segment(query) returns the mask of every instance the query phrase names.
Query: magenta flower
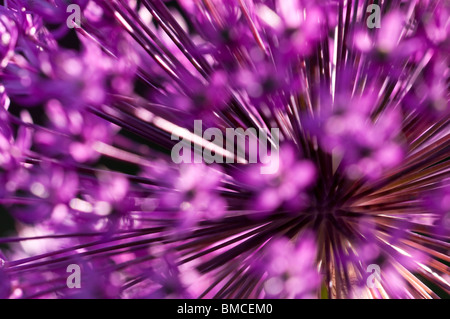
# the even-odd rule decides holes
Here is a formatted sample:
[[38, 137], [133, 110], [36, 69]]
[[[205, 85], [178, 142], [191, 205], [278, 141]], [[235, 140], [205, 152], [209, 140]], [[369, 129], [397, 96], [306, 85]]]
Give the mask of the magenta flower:
[[264, 288], [267, 297], [271, 298], [275, 297], [282, 298], [314, 298], [316, 288], [320, 281], [319, 273], [315, 266], [315, 262], [317, 251], [316, 245], [313, 239], [304, 236], [294, 244], [285, 238], [274, 241], [269, 247], [264, 265], [267, 271], [267, 277], [265, 281]]
[[[450, 9], [446, 1], [380, 1], [381, 23], [373, 28], [367, 22], [369, 1], [253, 0], [142, 0], [7, 0], [0, 7], [0, 225], [14, 225], [0, 230], [0, 298], [435, 298], [448, 298], [450, 291], [449, 255], [450, 223], [449, 153], [450, 149], [449, 62]], [[190, 145], [189, 161], [178, 164], [171, 155], [179, 139]], [[195, 131], [195, 120], [202, 120], [202, 132]]]

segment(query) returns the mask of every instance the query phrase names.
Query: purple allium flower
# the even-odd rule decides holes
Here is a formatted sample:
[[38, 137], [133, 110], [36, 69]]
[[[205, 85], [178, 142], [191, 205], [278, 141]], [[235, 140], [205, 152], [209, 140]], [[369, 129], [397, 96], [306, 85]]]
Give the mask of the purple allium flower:
[[264, 261], [264, 266], [267, 273], [267, 277], [264, 285], [266, 296], [270, 298], [276, 297], [289, 298], [315, 298], [315, 290], [320, 280], [318, 270], [315, 266], [317, 250], [314, 240], [305, 236], [297, 240], [296, 245], [284, 237], [273, 242], [267, 249], [268, 251]]
[[296, 158], [296, 150], [289, 145], [283, 145], [280, 150], [279, 158], [268, 164], [278, 168], [274, 174], [261, 174], [259, 166], [251, 167], [237, 179], [242, 182], [244, 187], [250, 190], [254, 193], [254, 199], [251, 206], [262, 214], [269, 213], [284, 205], [294, 212], [296, 208], [299, 209], [308, 205], [302, 201], [307, 201], [308, 196], [304, 196], [307, 189], [314, 183], [316, 175], [316, 170], [314, 165], [309, 161]]
[[[140, 0], [7, 0], [0, 7], [0, 221], [14, 219], [14, 227], [0, 233], [0, 298], [448, 298], [450, 291], [450, 164], [449, 52], [450, 12], [449, 1], [379, 1], [381, 26], [371, 29], [367, 22], [369, 1], [253, 0]], [[234, 149], [193, 131], [195, 120], [200, 120], [217, 135], [241, 127], [245, 147], [232, 143]], [[170, 155], [175, 143], [173, 134], [192, 144], [192, 163], [175, 164]], [[262, 140], [268, 140], [275, 169], [272, 174], [261, 174], [267, 158], [260, 154]], [[204, 149], [228, 159], [208, 165], [201, 156]], [[72, 16], [66, 9], [70, 2], [81, 12], [77, 24], [69, 23]], [[272, 128], [279, 128], [280, 136], [269, 134]], [[267, 133], [256, 137], [250, 129]]]

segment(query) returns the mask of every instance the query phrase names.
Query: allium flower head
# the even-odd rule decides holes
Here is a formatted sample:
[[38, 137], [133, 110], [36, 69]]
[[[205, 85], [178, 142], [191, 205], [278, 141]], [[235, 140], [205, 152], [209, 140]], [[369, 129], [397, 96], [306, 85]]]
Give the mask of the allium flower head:
[[[449, 51], [450, 9], [448, 1], [378, 1], [382, 19], [373, 29], [368, 22], [370, 1], [250, 0], [33, 0], [0, 1], [0, 279], [0, 298], [448, 298], [450, 290], [450, 161]], [[179, 157], [190, 162], [176, 163], [172, 150], [183, 144]], [[204, 132], [196, 132], [199, 121]]]

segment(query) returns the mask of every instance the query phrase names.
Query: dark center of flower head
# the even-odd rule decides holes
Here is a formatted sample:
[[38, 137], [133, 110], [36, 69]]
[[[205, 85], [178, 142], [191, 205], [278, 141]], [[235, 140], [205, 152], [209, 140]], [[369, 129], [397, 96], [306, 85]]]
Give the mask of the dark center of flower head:
[[272, 76], [268, 76], [262, 83], [262, 89], [264, 93], [270, 93], [275, 91], [278, 87], [278, 82], [276, 78]]
[[289, 279], [291, 276], [292, 275], [288, 272], [290, 271], [286, 271], [281, 274], [281, 279], [284, 281], [290, 280]]
[[162, 288], [164, 293], [164, 296], [171, 296], [178, 293], [180, 291], [179, 287], [176, 286], [176, 283], [172, 282], [168, 282], [170, 283], [166, 283]]
[[361, 158], [370, 158], [373, 153], [373, 149], [367, 146], [361, 146], [359, 150], [359, 152], [361, 156]]
[[192, 98], [192, 102], [195, 108], [203, 108], [207, 106], [208, 99], [206, 93], [202, 91], [200, 91], [193, 94]]
[[221, 42], [227, 45], [231, 45], [236, 44], [237, 38], [236, 32], [234, 29], [227, 27], [225, 27], [221, 29], [219, 33], [220, 35]]
[[285, 33], [287, 37], [288, 38], [289, 38], [295, 35], [296, 33], [300, 32], [299, 29], [300, 28], [291, 27], [289, 27], [285, 29]]
[[380, 63], [384, 63], [389, 62], [389, 52], [385, 51], [381, 49], [377, 49], [376, 51], [375, 49], [374, 60]]
[[190, 189], [186, 192], [184, 198], [185, 196], [185, 201], [190, 202], [188, 201], [192, 201], [195, 198], [197, 194], [197, 190], [193, 188], [191, 189]]

